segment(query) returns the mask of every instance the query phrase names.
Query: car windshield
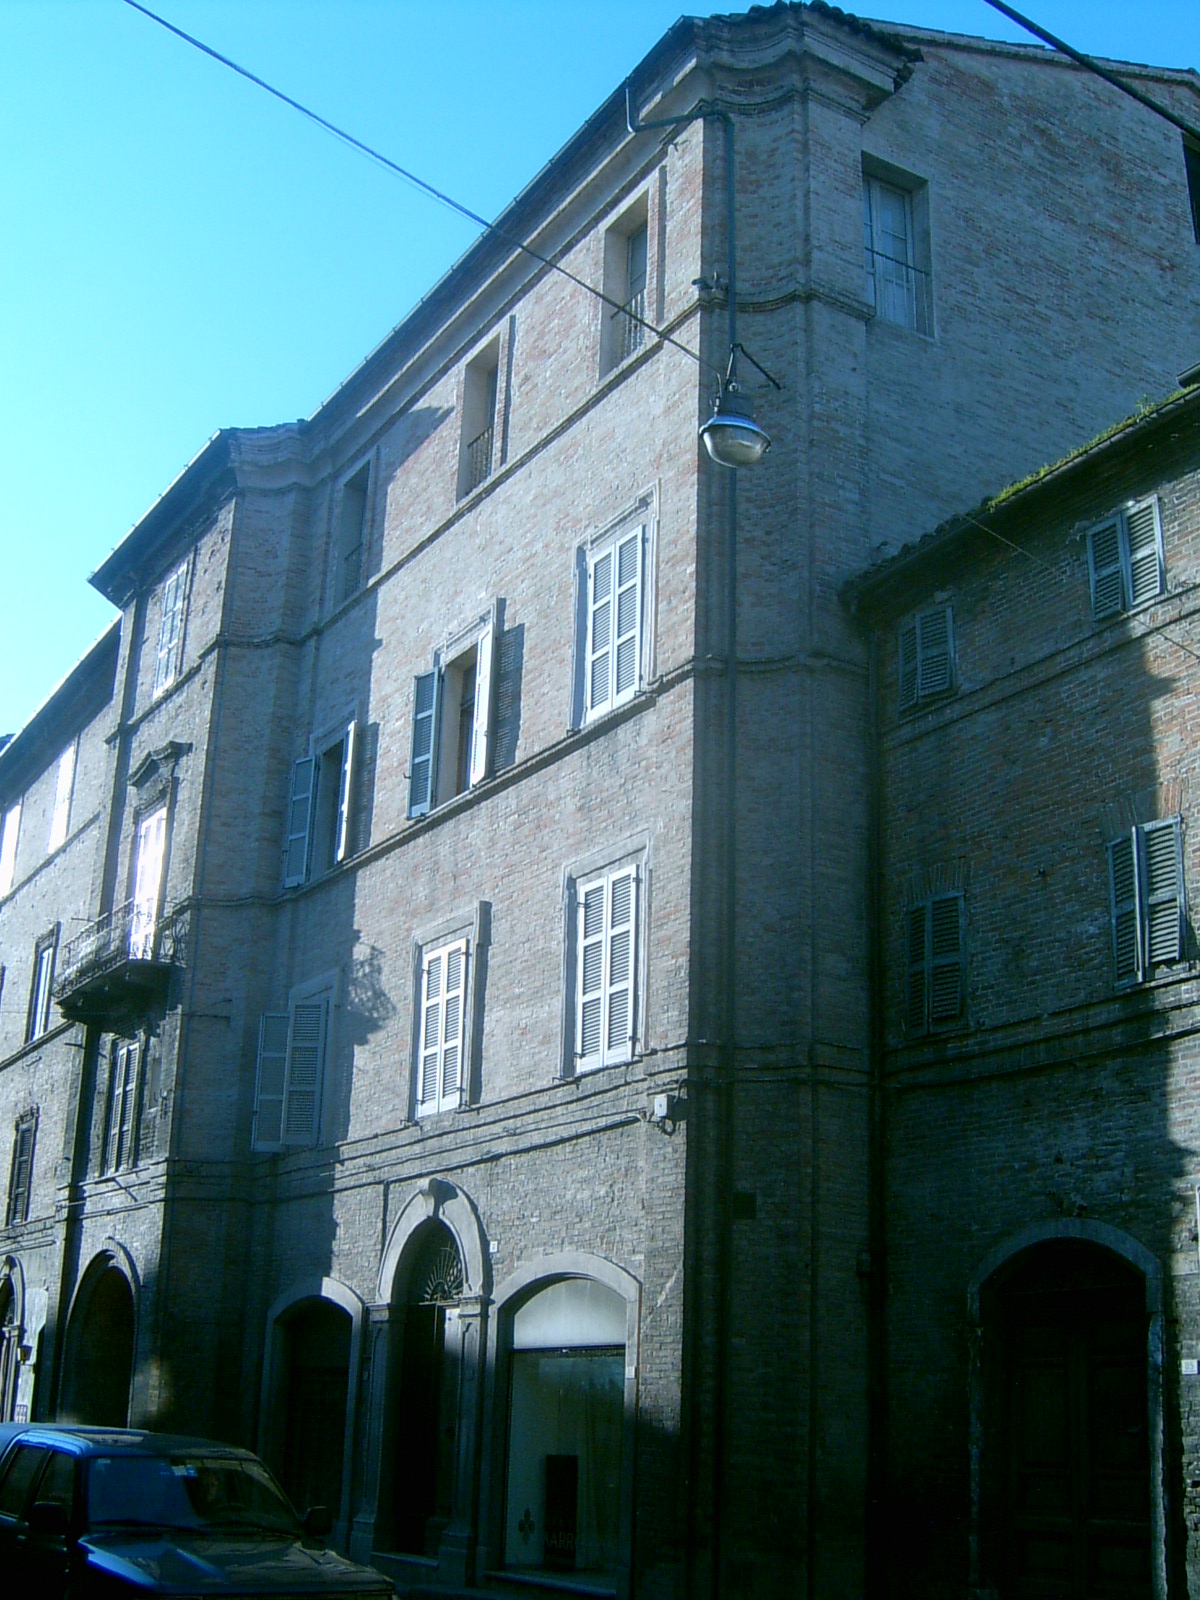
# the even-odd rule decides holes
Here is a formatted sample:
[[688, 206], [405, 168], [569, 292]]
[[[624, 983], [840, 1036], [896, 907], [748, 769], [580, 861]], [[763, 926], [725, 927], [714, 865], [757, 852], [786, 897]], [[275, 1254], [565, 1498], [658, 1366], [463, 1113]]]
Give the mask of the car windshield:
[[299, 1526], [296, 1517], [265, 1468], [255, 1460], [188, 1453], [161, 1457], [125, 1454], [92, 1458], [87, 1477], [87, 1510], [89, 1527], [163, 1527], [195, 1531], [240, 1529], [298, 1536]]

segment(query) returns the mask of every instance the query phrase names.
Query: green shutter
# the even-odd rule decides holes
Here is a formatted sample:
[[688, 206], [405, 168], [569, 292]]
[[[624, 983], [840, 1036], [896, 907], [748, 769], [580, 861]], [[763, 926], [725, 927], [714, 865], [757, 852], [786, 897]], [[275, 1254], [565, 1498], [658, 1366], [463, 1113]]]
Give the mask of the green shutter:
[[908, 908], [906, 919], [907, 971], [906, 1028], [909, 1034], [919, 1034], [926, 1031], [928, 1024], [927, 1008], [928, 936], [929, 907], [926, 901]]
[[1141, 901], [1135, 830], [1109, 843], [1111, 907], [1115, 972], [1118, 985], [1140, 981], [1144, 973]]
[[917, 625], [915, 620], [901, 629], [899, 637], [899, 703], [901, 711], [910, 710], [916, 706], [918, 698], [918, 670], [919, 662]]
[[1155, 497], [1134, 507], [1124, 515], [1124, 524], [1128, 540], [1129, 564], [1129, 605], [1136, 606], [1157, 596], [1162, 592], [1164, 584], [1164, 568], [1158, 503]]
[[304, 883], [307, 874], [310, 824], [315, 793], [316, 761], [311, 757], [304, 757], [293, 764], [287, 816], [287, 828], [285, 840], [283, 881], [286, 888]]
[[917, 619], [919, 674], [917, 693], [919, 699], [929, 698], [949, 692], [953, 685], [953, 662], [951, 612], [949, 606], [941, 606], [922, 613]]
[[961, 1017], [963, 1006], [962, 900], [958, 893], [935, 898], [930, 905], [930, 961], [929, 1010], [931, 1023], [950, 1021]]
[[320, 1099], [325, 1057], [328, 1008], [328, 999], [297, 1002], [292, 1007], [283, 1115], [283, 1143], [290, 1145], [310, 1145], [316, 1142], [319, 1121]]
[[1165, 821], [1148, 824], [1141, 829], [1145, 903], [1147, 969], [1151, 971], [1158, 965], [1179, 961], [1184, 955], [1184, 908], [1181, 829], [1179, 817]]
[[440, 684], [437, 669], [416, 677], [414, 685], [412, 740], [409, 776], [409, 817], [415, 817], [427, 814], [433, 802], [436, 765], [437, 716]]
[[1119, 517], [1114, 517], [1090, 531], [1088, 538], [1089, 567], [1093, 615], [1097, 620], [1121, 612], [1124, 602], [1124, 580], [1122, 568], [1122, 544]]
[[261, 1150], [278, 1149], [282, 1144], [282, 1124], [286, 1075], [289, 1016], [284, 1014], [263, 1014], [260, 1020], [257, 1060], [255, 1102], [252, 1142], [254, 1148]]

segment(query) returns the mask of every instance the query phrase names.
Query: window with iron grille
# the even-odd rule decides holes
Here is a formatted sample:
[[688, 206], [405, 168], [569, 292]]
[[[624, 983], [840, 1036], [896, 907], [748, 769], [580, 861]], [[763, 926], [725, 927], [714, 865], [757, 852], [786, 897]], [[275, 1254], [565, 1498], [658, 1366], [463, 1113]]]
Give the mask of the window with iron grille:
[[1137, 825], [1108, 844], [1115, 981], [1121, 988], [1150, 979], [1160, 967], [1182, 961], [1185, 956], [1186, 901], [1183, 868], [1181, 817]]
[[252, 1143], [255, 1150], [271, 1151], [315, 1145], [318, 1141], [324, 1075], [329, 1054], [333, 990], [332, 982], [323, 987], [307, 986], [294, 994], [288, 1013], [265, 1013], [260, 1019]]
[[932, 286], [929, 265], [928, 206], [926, 186], [916, 179], [893, 183], [871, 173], [863, 173], [864, 243], [867, 299], [880, 320], [928, 334], [933, 332]]
[[576, 1074], [629, 1061], [635, 1053], [637, 1034], [637, 991], [639, 948], [639, 871], [635, 865], [625, 865], [579, 882], [575, 888], [575, 912], [573, 1069]]
[[951, 606], [943, 605], [923, 611], [903, 626], [899, 636], [899, 704], [902, 712], [914, 710], [923, 702], [952, 693], [955, 687], [953, 623]]
[[647, 298], [649, 257], [648, 212], [647, 199], [644, 194], [605, 234], [603, 289], [605, 301], [602, 307], [603, 322], [600, 356], [600, 376], [604, 377], [643, 347], [648, 336], [648, 305]]
[[496, 462], [496, 428], [499, 381], [500, 344], [498, 338], [466, 366], [463, 380], [458, 487], [458, 498], [467, 495], [491, 476]]
[[342, 483], [337, 499], [335, 552], [336, 564], [334, 583], [335, 603], [340, 604], [358, 591], [362, 584], [368, 524], [370, 477], [369, 463], [365, 463]]
[[933, 896], [909, 905], [906, 913], [907, 959], [906, 1030], [910, 1035], [918, 1035], [958, 1022], [964, 1013], [963, 897], [958, 891]]
[[185, 559], [167, 578], [162, 586], [160, 625], [156, 655], [153, 692], [156, 697], [172, 684], [178, 676], [181, 662], [189, 569], [189, 560]]
[[6, 1213], [6, 1225], [11, 1226], [25, 1222], [28, 1218], [32, 1184], [32, 1175], [38, 1113], [34, 1110], [21, 1116], [15, 1124]]
[[1127, 611], [1159, 596], [1165, 588], [1165, 564], [1158, 497], [1152, 497], [1116, 512], [1088, 532], [1089, 574], [1093, 615], [1098, 620]]

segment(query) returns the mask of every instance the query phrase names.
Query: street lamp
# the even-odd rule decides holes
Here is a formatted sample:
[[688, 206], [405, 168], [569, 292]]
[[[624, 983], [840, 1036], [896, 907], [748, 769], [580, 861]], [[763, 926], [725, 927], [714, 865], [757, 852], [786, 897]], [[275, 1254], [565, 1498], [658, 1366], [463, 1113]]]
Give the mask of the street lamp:
[[[737, 353], [742, 347], [736, 343], [731, 346], [728, 370], [716, 396], [713, 415], [698, 430], [711, 458], [723, 467], [736, 468], [755, 465], [771, 447], [771, 439], [765, 429], [755, 421], [753, 402], [743, 394], [736, 379], [735, 366]], [[752, 357], [746, 356], [777, 388], [779, 384], [756, 363]]]

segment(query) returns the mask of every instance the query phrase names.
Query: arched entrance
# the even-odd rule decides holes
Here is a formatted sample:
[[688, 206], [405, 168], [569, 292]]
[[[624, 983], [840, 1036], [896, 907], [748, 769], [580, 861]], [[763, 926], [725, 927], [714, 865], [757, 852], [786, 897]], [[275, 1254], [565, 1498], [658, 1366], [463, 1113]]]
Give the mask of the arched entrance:
[[406, 1554], [436, 1556], [442, 1534], [453, 1515], [454, 1476], [459, 1412], [459, 1340], [447, 1337], [447, 1324], [457, 1321], [457, 1306], [464, 1290], [464, 1270], [458, 1247], [449, 1229], [439, 1221], [429, 1221], [414, 1238], [415, 1257], [405, 1280], [401, 1305], [392, 1308], [401, 1326], [399, 1369], [393, 1386], [394, 1450], [392, 1466], [392, 1524], [394, 1548]]
[[70, 1353], [64, 1379], [63, 1416], [86, 1425], [122, 1427], [128, 1425], [134, 1349], [135, 1313], [133, 1294], [128, 1278], [109, 1259], [81, 1289], [81, 1297], [74, 1310], [68, 1348]]
[[985, 1479], [983, 1512], [987, 1561], [1004, 1600], [1038, 1600], [1048, 1595], [1073, 1600], [1120, 1594], [1123, 1600], [1149, 1600], [1154, 1593], [1152, 1407], [1148, 1384], [1148, 1315], [1145, 1277], [1128, 1259], [1083, 1237], [1039, 1241], [1009, 1258], [983, 1285], [980, 1300], [984, 1356]]
[[0, 1421], [11, 1421], [15, 1419], [15, 1413], [18, 1377], [18, 1353], [20, 1337], [19, 1309], [15, 1287], [11, 1276], [6, 1272], [0, 1279]]
[[348, 1311], [325, 1299], [306, 1300], [290, 1311], [282, 1322], [285, 1408], [280, 1476], [283, 1486], [301, 1515], [311, 1506], [326, 1506], [335, 1522], [340, 1518], [351, 1349], [352, 1321]]

